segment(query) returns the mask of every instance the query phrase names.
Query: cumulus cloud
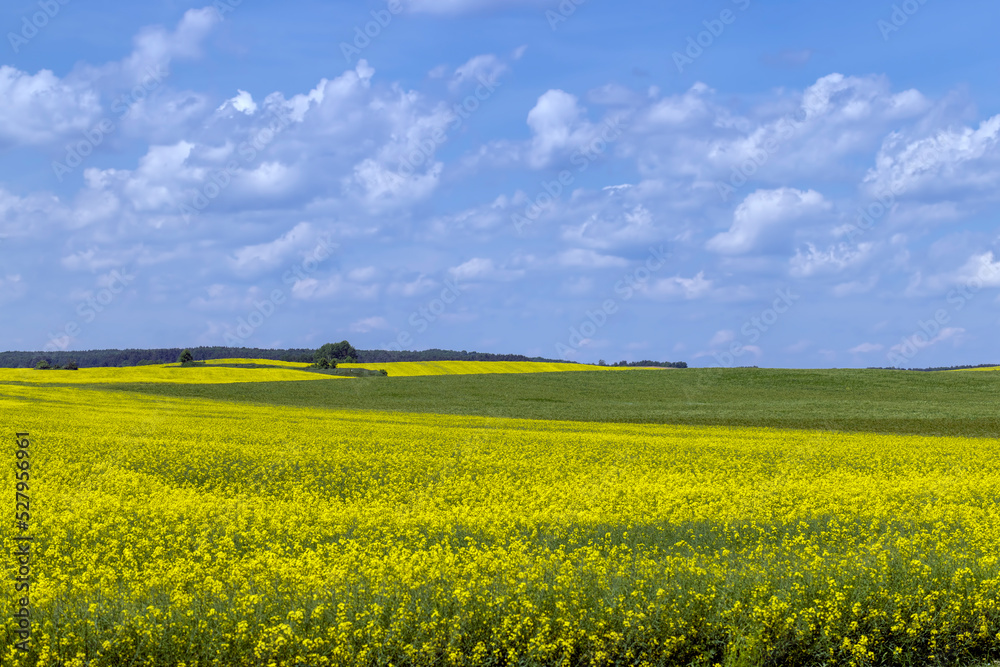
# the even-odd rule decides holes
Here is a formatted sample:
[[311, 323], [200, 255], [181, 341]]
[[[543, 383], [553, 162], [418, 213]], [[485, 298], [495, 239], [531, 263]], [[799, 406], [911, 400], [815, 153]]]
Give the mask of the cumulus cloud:
[[678, 276], [653, 281], [639, 286], [638, 291], [652, 298], [670, 298], [696, 299], [709, 294], [713, 287], [713, 282], [704, 276], [704, 271], [701, 271], [691, 278], [685, 278]]
[[[150, 95], [160, 87], [169, 75], [169, 66], [173, 60], [198, 58], [201, 54], [201, 43], [222, 18], [214, 7], [188, 10], [173, 31], [160, 26], [146, 27], [133, 39], [133, 51], [122, 60], [99, 66], [81, 64], [64, 77], [57, 77], [50, 69], [31, 74], [9, 66], [0, 66], [0, 96], [5, 102], [0, 108], [0, 145], [44, 145], [67, 141], [68, 137], [78, 138], [83, 131], [90, 130], [101, 120], [112, 120], [116, 124], [142, 116]], [[177, 123], [173, 115], [162, 114], [160, 123]], [[166, 94], [165, 104], [175, 101]]]
[[838, 272], [857, 265], [869, 257], [874, 247], [873, 242], [861, 243], [855, 246], [845, 243], [829, 247], [825, 250], [819, 250], [812, 242], [807, 242], [805, 253], [801, 248], [797, 249], [795, 256], [790, 259], [790, 272], [792, 276], [797, 278], [808, 277], [823, 272]]
[[751, 180], [767, 187], [808, 176], [827, 179], [843, 168], [837, 161], [847, 156], [867, 156], [881, 144], [887, 131], [896, 128], [903, 121], [920, 118], [932, 106], [918, 90], [893, 91], [887, 77], [852, 77], [835, 73], [822, 77], [802, 91], [775, 96], [739, 115], [717, 99], [716, 92], [701, 82], [692, 86], [688, 91], [641, 105], [635, 110], [635, 121], [623, 142], [623, 150], [635, 156], [644, 178], [688, 178], [694, 186], [716, 189], [724, 185], [738, 190]]
[[619, 195], [620, 191], [610, 190], [603, 197], [579, 198], [567, 207], [566, 216], [575, 222], [563, 227], [562, 236], [566, 241], [598, 249], [606, 249], [651, 242], [662, 237], [664, 230], [656, 221], [652, 212], [642, 200], [642, 193]]
[[993, 251], [974, 255], [961, 267], [956, 271], [953, 283], [991, 287], [1000, 287], [1000, 260], [995, 260]]
[[876, 156], [875, 165], [865, 176], [864, 183], [869, 191], [921, 194], [972, 190], [994, 192], [1000, 183], [1000, 114], [984, 121], [975, 129], [969, 127], [947, 128], [922, 138], [908, 138], [903, 132], [894, 132], [888, 137]]
[[5, 65], [0, 67], [0, 97], [5, 101], [0, 107], [0, 146], [49, 144], [72, 133], [78, 133], [90, 128], [97, 120], [102, 110], [98, 93], [83, 82], [68, 82], [60, 79], [48, 70], [41, 70], [35, 76]]
[[1000, 287], [1000, 259], [996, 259], [993, 251], [974, 253], [957, 267], [926, 275], [924, 271], [918, 270], [912, 275], [906, 292], [908, 296], [921, 296], [929, 294], [937, 294], [959, 288], [967, 295], [985, 287]]
[[310, 277], [296, 280], [291, 287], [292, 297], [297, 300], [312, 301], [330, 301], [336, 299], [346, 299], [362, 301], [372, 301], [379, 297], [380, 286], [376, 284], [365, 284], [352, 281], [339, 274], [326, 278], [316, 278]]
[[110, 70], [120, 69], [122, 74], [133, 80], [143, 77], [149, 68], [166, 64], [175, 59], [195, 59], [202, 55], [202, 43], [215, 26], [222, 21], [222, 16], [215, 7], [210, 6], [186, 11], [175, 30], [169, 31], [161, 26], [154, 26], [143, 29], [134, 39], [134, 50], [122, 63], [109, 66]]
[[457, 68], [449, 85], [454, 92], [468, 86], [478, 86], [484, 83], [489, 83], [492, 87], [501, 75], [509, 70], [508, 66], [493, 54], [486, 54], [473, 57], [463, 65]]
[[735, 340], [735, 332], [731, 330], [721, 330], [716, 332], [710, 341], [708, 345], [715, 347], [728, 343]]
[[585, 124], [581, 121], [584, 112], [575, 96], [560, 90], [550, 90], [541, 96], [533, 109], [529, 112], [527, 122], [533, 132], [533, 136], [529, 159], [529, 164], [536, 168], [544, 167], [550, 162], [555, 152], [573, 145], [575, 140], [578, 144]]
[[314, 239], [316, 233], [308, 222], [301, 222], [275, 240], [265, 243], [245, 246], [236, 250], [229, 264], [238, 275], [251, 275], [261, 271], [274, 269], [290, 261], [292, 255]]
[[883, 345], [866, 342], [856, 346], [847, 351], [851, 353], [863, 354], [881, 351], [884, 347]]
[[600, 124], [591, 123], [586, 116], [586, 110], [580, 105], [577, 96], [558, 89], [552, 89], [542, 95], [528, 114], [527, 123], [532, 132], [532, 138], [526, 152], [526, 162], [529, 167], [539, 169], [549, 166], [557, 159], [572, 158], [589, 162], [599, 158], [602, 152], [607, 150], [610, 142], [618, 139], [624, 131], [622, 115], [615, 116]]
[[620, 267], [624, 267], [628, 266], [628, 261], [623, 258], [609, 255], [603, 255], [593, 250], [576, 248], [564, 251], [558, 255], [556, 260], [559, 265], [565, 267], [574, 267], [592, 269], [598, 269]]
[[354, 322], [349, 327], [350, 331], [358, 333], [367, 333], [376, 330], [388, 329], [389, 325], [383, 317], [377, 316], [365, 318]]
[[831, 293], [838, 298], [845, 297], [854, 294], [863, 294], [872, 290], [877, 284], [880, 278], [880, 274], [874, 274], [866, 280], [852, 281], [837, 284], [832, 288]]
[[516, 280], [524, 275], [524, 270], [511, 270], [498, 267], [491, 258], [473, 258], [455, 267], [449, 269], [449, 273], [460, 282], [503, 281]]
[[430, 196], [438, 186], [444, 165], [432, 157], [438, 145], [430, 138], [448, 127], [452, 116], [444, 104], [427, 102], [421, 95], [371, 86], [373, 71], [363, 60], [333, 80], [322, 79], [313, 90], [288, 97], [275, 91], [259, 104], [241, 93], [221, 105], [229, 114], [208, 108], [211, 137], [198, 134], [171, 144], [151, 145], [135, 169], [87, 169], [88, 199], [105, 212], [106, 219], [122, 214], [121, 206], [138, 213], [157, 213], [178, 224], [190, 223], [191, 211], [222, 214], [240, 209], [278, 206], [291, 196], [323, 198], [323, 206], [351, 207], [373, 214], [398, 209]]
[[252, 96], [249, 92], [242, 90], [237, 90], [238, 94], [234, 97], [229, 99], [217, 108], [218, 112], [228, 113], [237, 112], [247, 115], [252, 115], [257, 111], [258, 107], [257, 103], [253, 100]]
[[736, 209], [730, 229], [713, 237], [706, 245], [707, 249], [717, 253], [732, 254], [741, 254], [753, 250], [772, 232], [796, 221], [807, 221], [811, 217], [821, 216], [830, 210], [832, 206], [822, 195], [814, 190], [803, 191], [788, 187], [771, 190], [758, 190], [748, 196]]

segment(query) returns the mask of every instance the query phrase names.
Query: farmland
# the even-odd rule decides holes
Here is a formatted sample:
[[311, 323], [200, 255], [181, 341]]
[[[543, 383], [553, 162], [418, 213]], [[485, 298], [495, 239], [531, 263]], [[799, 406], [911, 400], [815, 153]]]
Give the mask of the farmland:
[[[581, 366], [593, 372], [513, 374], [460, 374], [445, 376], [390, 377], [391, 383], [372, 377], [344, 383], [268, 382], [270, 370], [224, 384], [142, 382], [140, 375], [123, 376], [118, 384], [110, 381], [101, 387], [165, 396], [214, 398], [267, 405], [471, 415], [517, 418], [584, 421], [768, 427], [930, 435], [959, 435], [1000, 437], [1000, 373], [962, 371], [939, 373], [849, 370], [696, 369], [670, 370], [603, 369]], [[391, 363], [371, 366], [388, 368], [394, 373]], [[69, 373], [51, 375], [54, 381]]]
[[[415, 375], [381, 378], [333, 378], [285, 368], [144, 368], [67, 371], [0, 371], [0, 414], [9, 432], [31, 432], [36, 553], [31, 652], [19, 653], [7, 628], [0, 660], [4, 665], [509, 665], [653, 665], [970, 664], [997, 656], [1000, 639], [1000, 455], [996, 409], [1000, 374], [855, 371], [653, 370], [481, 374]], [[4, 553], [13, 550], [13, 532], [4, 528]], [[4, 587], [4, 606], [14, 608], [12, 588]]]

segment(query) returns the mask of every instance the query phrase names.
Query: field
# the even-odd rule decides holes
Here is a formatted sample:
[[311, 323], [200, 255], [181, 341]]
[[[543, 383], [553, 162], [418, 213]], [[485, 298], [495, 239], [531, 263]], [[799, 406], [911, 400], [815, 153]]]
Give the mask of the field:
[[[977, 664], [1000, 655], [1000, 423], [996, 414], [1000, 374], [856, 371], [644, 370], [337, 379], [286, 368], [144, 368], [70, 371], [0, 371], [0, 414], [12, 445], [14, 431], [30, 432], [33, 559], [31, 650], [19, 653], [9, 622], [0, 635], [0, 664], [14, 666], [221, 665], [878, 665]], [[16, 532], [4, 524], [3, 553], [14, 553]], [[6, 585], [2, 605], [15, 609], [14, 588]]]
[[337, 383], [266, 382], [268, 373], [258, 373], [254, 382], [235, 382], [223, 385], [140, 382], [137, 375], [102, 387], [163, 396], [213, 398], [266, 405], [435, 413], [497, 417], [605, 422], [687, 424], [797, 428], [887, 433], [1000, 437], [1000, 373], [943, 372], [939, 373], [851, 370], [677, 369], [655, 370], [618, 369], [576, 373], [474, 374], [393, 378], [391, 382], [372, 377]]

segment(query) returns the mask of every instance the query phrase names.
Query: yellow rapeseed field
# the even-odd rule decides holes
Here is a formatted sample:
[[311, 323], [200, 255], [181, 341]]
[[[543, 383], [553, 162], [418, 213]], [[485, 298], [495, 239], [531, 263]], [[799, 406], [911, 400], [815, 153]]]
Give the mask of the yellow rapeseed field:
[[[929, 664], [997, 653], [1000, 641], [1000, 449], [996, 440], [730, 428], [585, 423], [268, 407], [198, 399], [160, 398], [93, 389], [0, 383], [0, 416], [11, 453], [15, 430], [31, 433], [33, 569], [30, 651], [17, 652], [9, 621], [0, 632], [0, 664], [11, 667], [416, 665], [836, 665]], [[15, 531], [4, 521], [3, 554], [13, 553]], [[7, 584], [0, 600], [11, 611], [17, 599]]]
[[[272, 368], [204, 367], [182, 367], [178, 364], [161, 364], [130, 367], [106, 367], [82, 368], [76, 371], [27, 369], [23, 368], [0, 368], [0, 382], [26, 382], [44, 384], [94, 384], [148, 382], [191, 383], [205, 384], [224, 383], [338, 379], [344, 376], [301, 372], [309, 363], [231, 358], [212, 360], [207, 364], [254, 364]], [[363, 368], [375, 370], [386, 369], [389, 376], [414, 376], [455, 374], [526, 373], [608, 370], [625, 370], [621, 368], [564, 363], [443, 361], [445, 362], [393, 362], [387, 363], [339, 364], [340, 368]]]
[[20, 382], [38, 384], [92, 384], [152, 382], [210, 384], [225, 383], [280, 381], [300, 381], [342, 379], [341, 377], [311, 373], [279, 366], [272, 368], [184, 367], [173, 365], [152, 365], [132, 367], [106, 367], [82, 368], [76, 371], [0, 368], [0, 382]]
[[962, 369], [954, 369], [948, 372], [955, 372], [978, 371], [996, 371], [1000, 370], [1000, 367], [993, 366], [995, 367], [985, 367]]

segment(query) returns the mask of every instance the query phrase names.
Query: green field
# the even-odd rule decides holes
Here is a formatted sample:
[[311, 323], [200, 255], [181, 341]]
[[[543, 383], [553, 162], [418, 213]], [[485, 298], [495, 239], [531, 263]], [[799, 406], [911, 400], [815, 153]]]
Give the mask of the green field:
[[633, 370], [611, 373], [603, 371], [564, 373], [465, 375], [353, 379], [345, 382], [263, 382], [220, 384], [108, 383], [101, 388], [168, 396], [209, 398], [274, 405], [583, 421], [778, 427], [881, 433], [1000, 437], [1000, 373], [928, 372], [861, 370], [687, 369], [679, 370]]

